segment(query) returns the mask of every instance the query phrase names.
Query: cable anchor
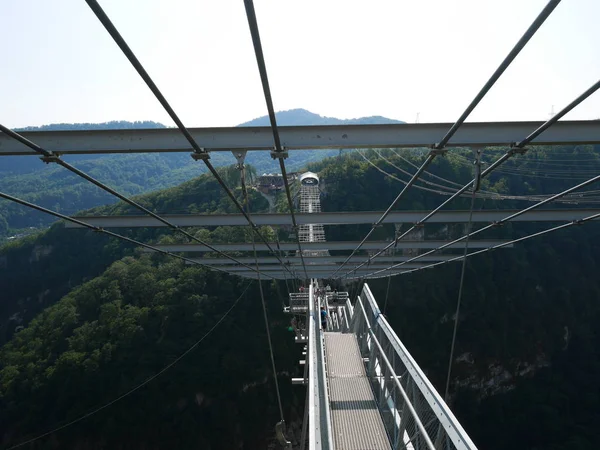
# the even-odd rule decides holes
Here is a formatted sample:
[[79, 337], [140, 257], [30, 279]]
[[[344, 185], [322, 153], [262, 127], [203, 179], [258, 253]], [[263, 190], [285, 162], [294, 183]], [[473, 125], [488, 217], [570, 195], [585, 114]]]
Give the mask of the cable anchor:
[[245, 166], [244, 162], [247, 152], [246, 150], [243, 150], [239, 151], [232, 151], [232, 153], [236, 159], [237, 162], [236, 167], [239, 171], [244, 170]]
[[50, 152], [48, 154], [40, 157], [40, 160], [46, 164], [54, 163], [58, 163], [60, 160], [60, 154], [57, 154]]
[[475, 179], [473, 187], [473, 192], [475, 192], [479, 191], [481, 182], [481, 161], [482, 151], [480, 147], [472, 149], [474, 150], [475, 156], [474, 164], [475, 166]]
[[287, 159], [289, 155], [287, 148], [283, 147], [282, 146], [280, 151], [276, 148], [272, 149], [270, 153], [272, 159]]
[[437, 144], [432, 145], [429, 154], [432, 156], [444, 156], [448, 150], [445, 148], [440, 148], [436, 147], [440, 144], [435, 143]]
[[526, 147], [519, 147], [518, 148], [517, 143], [513, 142], [514, 143], [511, 143], [509, 152], [508, 152], [510, 156], [514, 156], [516, 154], [522, 155], [526, 153], [529, 149]]
[[204, 148], [201, 148], [200, 151], [194, 150], [195, 151], [189, 155], [196, 161], [200, 160], [205, 161], [209, 160], [210, 159], [210, 155], [208, 151]]

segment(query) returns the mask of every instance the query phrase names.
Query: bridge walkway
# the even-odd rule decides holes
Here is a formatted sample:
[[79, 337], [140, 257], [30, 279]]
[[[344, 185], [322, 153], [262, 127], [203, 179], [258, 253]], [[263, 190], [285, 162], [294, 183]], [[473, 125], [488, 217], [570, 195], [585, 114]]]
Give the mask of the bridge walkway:
[[327, 378], [329, 388], [331, 419], [333, 430], [333, 438], [336, 450], [391, 450], [389, 440], [367, 376], [355, 333], [324, 332]]

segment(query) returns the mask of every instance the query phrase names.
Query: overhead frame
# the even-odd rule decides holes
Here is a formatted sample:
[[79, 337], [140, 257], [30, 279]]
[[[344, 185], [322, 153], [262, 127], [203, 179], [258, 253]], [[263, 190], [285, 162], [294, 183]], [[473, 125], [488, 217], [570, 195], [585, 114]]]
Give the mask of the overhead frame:
[[[356, 247], [359, 241], [329, 241], [324, 244], [319, 242], [307, 242], [303, 243], [303, 250], [322, 250], [326, 248], [333, 251], [351, 250]], [[158, 244], [153, 247], [166, 251], [173, 252], [186, 252], [191, 253], [212, 252], [211, 248], [198, 244]], [[434, 249], [451, 241], [433, 240], [424, 240], [422, 241], [400, 241], [396, 246], [397, 250], [408, 249]], [[252, 243], [242, 242], [241, 243], [219, 244], [210, 244], [220, 251], [238, 252], [245, 251], [253, 251]], [[507, 242], [502, 240], [478, 240], [470, 242], [470, 248], [489, 248]], [[380, 250], [391, 242], [389, 241], [368, 241], [362, 246], [363, 250]], [[297, 247], [296, 243], [276, 243], [274, 242], [270, 245], [277, 247], [283, 251], [296, 251]], [[265, 244], [255, 243], [256, 251], [266, 251], [268, 249]], [[462, 248], [465, 244], [459, 243], [448, 247], [449, 249], [456, 248]], [[513, 245], [507, 245], [501, 248], [509, 248]], [[149, 252], [151, 250], [142, 249], [142, 251]]]
[[[282, 146], [289, 150], [308, 150], [350, 148], [376, 148], [429, 147], [439, 141], [453, 124], [449, 123], [417, 124], [297, 126], [278, 127]], [[178, 129], [174, 128], [158, 129], [48, 131], [25, 131], [20, 134], [47, 150], [60, 154], [149, 153], [164, 152], [193, 152], [192, 147]], [[273, 136], [271, 127], [233, 127], [229, 128], [190, 128], [189, 132], [200, 147], [209, 152], [218, 151], [252, 150], [271, 151], [273, 147]], [[488, 146], [509, 145], [520, 140], [541, 126], [544, 122], [475, 122], [463, 124], [446, 146], [450, 147], [465, 146]], [[600, 120], [586, 121], [559, 121], [537, 138], [529, 145], [575, 145], [600, 143]], [[0, 156], [17, 155], [35, 155], [36, 152], [0, 132]]]
[[[344, 256], [308, 256], [304, 255], [304, 259], [307, 265], [312, 264], [320, 265], [325, 264], [333, 264], [342, 262], [347, 258]], [[238, 257], [237, 260], [242, 263], [251, 264], [257, 262], [261, 265], [280, 264], [278, 259], [273, 257], [260, 257], [256, 258], [250, 257]], [[190, 259], [210, 266], [217, 265], [231, 265], [235, 263], [226, 258], [192, 258]], [[431, 255], [423, 257], [420, 261], [426, 261], [433, 262], [448, 260], [456, 257], [456, 254], [452, 255], [444, 254], [446, 255]], [[378, 258], [378, 262], [395, 262], [406, 261], [413, 256], [406, 256], [396, 255], [394, 256], [383, 256]], [[295, 265], [301, 265], [301, 260], [299, 256], [291, 256], [289, 257], [284, 257], [286, 264]], [[365, 256], [357, 255], [350, 259], [351, 263], [361, 262], [365, 261]]]
[[[311, 224], [336, 225], [367, 224], [372, 224], [381, 216], [382, 212], [340, 212], [296, 213], [298, 225]], [[241, 226], [248, 225], [245, 217], [239, 214], [173, 215], [161, 215], [170, 222], [180, 227]], [[135, 216], [76, 216], [77, 219], [98, 227], [111, 228], [166, 227], [164, 223], [154, 218], [147, 216]], [[561, 209], [557, 210], [539, 210], [528, 212], [516, 218], [513, 222], [548, 221], [564, 221], [577, 220], [600, 211], [595, 209]], [[383, 223], [416, 223], [429, 213], [425, 211], [394, 211], [387, 216]], [[469, 219], [469, 211], [441, 211], [430, 219], [428, 223], [466, 223]], [[290, 214], [274, 214], [253, 214], [252, 219], [256, 225], [275, 225], [292, 226]], [[492, 222], [502, 220], [508, 215], [516, 213], [520, 210], [480, 210], [473, 212], [472, 222]], [[81, 226], [74, 223], [66, 223], [67, 228], [80, 228]]]

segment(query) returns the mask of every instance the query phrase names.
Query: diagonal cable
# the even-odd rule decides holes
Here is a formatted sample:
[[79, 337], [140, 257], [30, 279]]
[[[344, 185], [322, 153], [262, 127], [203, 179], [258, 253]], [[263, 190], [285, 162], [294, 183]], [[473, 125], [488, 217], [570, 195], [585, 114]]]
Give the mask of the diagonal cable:
[[[255, 260], [257, 276], [263, 312], [265, 326], [267, 337], [270, 356], [277, 399], [281, 423], [285, 423], [280, 392], [278, 381], [270, 330], [266, 304], [263, 291], [259, 268], [258, 258], [255, 243], [254, 235], [252, 235], [252, 240], [253, 252]], [[242, 191], [245, 201], [248, 215], [251, 215], [249, 198], [245, 181], [245, 169], [243, 163], [241, 166], [241, 179]]]
[[193, 137], [189, 132], [135, 55], [96, 0], [85, 0], [88, 5], [122, 51], [177, 126], [191, 146], [194, 152], [192, 155], [194, 159], [201, 159], [234, 204], [238, 210], [242, 213], [254, 232], [268, 248], [271, 253], [277, 258], [285, 269], [291, 274], [291, 272], [279, 257], [269, 243], [255, 225], [233, 193], [224, 182], [222, 178], [209, 160], [210, 156], [207, 150], [200, 147]]
[[467, 227], [467, 235], [465, 242], [463, 256], [463, 261], [460, 278], [456, 310], [451, 344], [445, 389], [444, 402], [449, 403], [449, 390], [454, 354], [460, 311], [467, 260], [466, 255], [468, 254], [469, 242], [469, 237], [472, 225], [473, 212], [476, 195], [476, 188], [474, 184], [471, 197], [470, 212]]
[[293, 228], [295, 232], [298, 250], [302, 263], [306, 281], [309, 279], [300, 242], [297, 223], [288, 179], [284, 160], [287, 156], [287, 152], [283, 148], [281, 144], [268, 78], [266, 67], [253, 1], [251, 0], [244, 0], [245, 8], [254, 48], [256, 58], [271, 126], [274, 140], [275, 148], [271, 155], [274, 158], [278, 159], [283, 180]]
[[434, 148], [441, 149], [445, 147], [448, 142], [467, 118], [470, 114], [485, 96], [504, 72], [509, 66], [549, 16], [559, 4], [561, 0], [550, 0], [543, 9], [510, 52], [476, 96], [463, 113], [446, 134], [439, 143], [435, 144]]
[[[525, 146], [565, 115], [581, 103], [600, 88], [600, 81], [598, 81], [553, 117], [546, 122], [524, 140], [514, 145], [499, 158], [481, 172], [480, 177], [482, 179], [493, 171], [498, 167], [516, 154], [521, 154], [526, 151]], [[445, 206], [453, 200], [464, 193], [477, 180], [474, 178], [424, 217], [416, 223], [404, 233], [382, 249], [369, 258], [368, 262], [377, 257], [394, 245], [396, 241], [401, 240], [418, 227], [422, 225], [441, 210]], [[562, 197], [560, 193], [543, 200], [546, 202]], [[367, 262], [363, 262], [357, 269], [363, 266]], [[372, 273], [367, 276], [369, 277], [375, 273]], [[540, 132], [536, 134], [537, 130], [541, 130]]]
[[168, 227], [194, 241], [207, 247], [237, 264], [239, 264], [251, 270], [255, 270], [252, 267], [241, 262], [235, 258], [225, 253], [218, 250], [214, 247], [174, 224], [135, 201], [120, 193], [61, 159], [58, 155], [44, 149], [30, 140], [0, 124], [0, 131], [27, 146], [42, 155], [42, 161], [49, 163], [55, 163], [63, 167], [78, 176], [82, 178], [130, 205], [149, 215], [164, 224]]
[[[404, 187], [391, 204], [376, 222], [372, 226], [370, 230], [346, 259], [335, 271], [332, 275], [333, 278], [350, 260], [362, 247], [375, 230], [379, 227], [392, 210], [410, 188], [417, 180], [425, 170], [427, 166], [431, 163], [437, 154], [433, 151], [428, 154], [425, 160], [409, 181]], [[350, 272], [354, 271], [363, 265], [351, 269]]]

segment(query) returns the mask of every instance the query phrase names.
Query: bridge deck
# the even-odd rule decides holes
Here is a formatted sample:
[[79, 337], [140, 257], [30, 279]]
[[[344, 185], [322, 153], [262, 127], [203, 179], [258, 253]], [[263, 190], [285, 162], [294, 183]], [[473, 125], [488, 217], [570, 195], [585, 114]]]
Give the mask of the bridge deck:
[[332, 332], [325, 332], [325, 345], [327, 372], [330, 396], [331, 416], [333, 428], [333, 436], [336, 450], [389, 450], [391, 447], [365, 371], [355, 335]]

